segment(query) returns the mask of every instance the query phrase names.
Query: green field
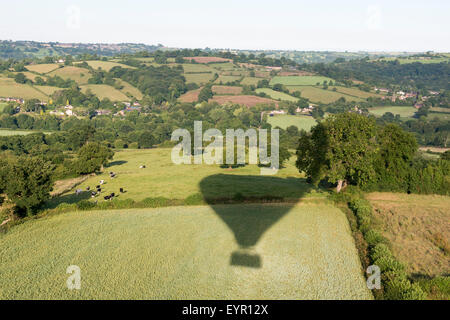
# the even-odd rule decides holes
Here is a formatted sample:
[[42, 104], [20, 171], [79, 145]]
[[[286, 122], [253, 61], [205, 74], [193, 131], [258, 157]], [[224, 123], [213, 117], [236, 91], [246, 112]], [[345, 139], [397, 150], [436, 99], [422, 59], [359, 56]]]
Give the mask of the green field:
[[92, 91], [93, 95], [94, 94], [101, 100], [105, 98], [109, 98], [112, 101], [128, 101], [129, 99], [124, 93], [118, 90], [111, 86], [103, 84], [88, 84], [90, 85], [85, 85], [80, 87], [83, 93], [86, 93], [88, 89]]
[[90, 67], [91, 65], [91, 67], [96, 70], [99, 68], [105, 71], [110, 71], [113, 67], [118, 66], [125, 68], [135, 69], [135, 67], [130, 66], [123, 64], [118, 63], [109, 61], [102, 61], [96, 60], [94, 61], [86, 61]]
[[[337, 90], [337, 92], [343, 93], [348, 95], [351, 96], [363, 99], [366, 99], [370, 97], [381, 97], [381, 95], [372, 92], [368, 92], [360, 90], [357, 88], [350, 88], [338, 86], [335, 86]], [[332, 87], [327, 90], [333, 90], [331, 89], [335, 87]]]
[[333, 79], [321, 76], [276, 76], [270, 81], [270, 85], [278, 84], [282, 84], [288, 86], [306, 86], [315, 85], [318, 81], [321, 85], [324, 81], [328, 81]]
[[127, 82], [120, 79], [115, 79], [117, 83], [118, 82], [123, 88], [119, 90], [126, 95], [130, 95], [138, 99], [139, 100], [143, 98], [143, 95], [140, 90], [133, 86]]
[[287, 86], [290, 92], [300, 91], [303, 98], [306, 98], [313, 102], [320, 103], [324, 103], [326, 104], [334, 102], [341, 98], [345, 98], [347, 102], [348, 101], [353, 101], [358, 102], [364, 99], [357, 98], [344, 93], [336, 92], [332, 91], [331, 88], [325, 90], [320, 87], [310, 86]]
[[185, 73], [201, 73], [205, 72], [212, 73], [217, 73], [217, 70], [208, 65], [202, 64], [182, 64], [183, 68]]
[[242, 77], [240, 76], [234, 76], [224, 75], [220, 75], [218, 79], [214, 82], [217, 83], [221, 83], [225, 84], [229, 82], [239, 81]]
[[390, 112], [394, 114], [394, 115], [399, 114], [401, 118], [412, 118], [417, 110], [414, 107], [410, 106], [383, 106], [381, 107], [377, 107], [369, 109], [369, 112], [375, 115], [376, 116], [381, 116], [387, 112]]
[[19, 84], [14, 81], [14, 79], [8, 78], [0, 77], [0, 97], [13, 97], [17, 98], [30, 99], [34, 98], [39, 99], [46, 101], [48, 98], [46, 95], [32, 87], [31, 85], [25, 84]]
[[30, 71], [35, 72], [41, 74], [45, 74], [57, 69], [61, 67], [60, 66], [59, 64], [36, 64], [34, 65], [30, 65], [26, 66], [26, 70], [27, 69]]
[[186, 74], [183, 74], [186, 79], [186, 83], [196, 83], [200, 85], [202, 84], [206, 84], [208, 82], [213, 79], [214, 75], [213, 73], [204, 73], [190, 74], [184, 73]]
[[262, 80], [261, 78], [251, 77], [245, 77], [241, 82], [242, 85], [252, 85], [256, 86], [260, 80]]
[[51, 72], [47, 75], [52, 76], [57, 75], [64, 79], [71, 79], [78, 83], [79, 85], [86, 84], [87, 84], [88, 80], [91, 76], [89, 70], [82, 68], [70, 66], [66, 66], [63, 68], [61, 68]]
[[313, 117], [309, 116], [286, 115], [275, 115], [275, 116], [267, 118], [268, 123], [270, 123], [273, 128], [278, 127], [285, 129], [290, 126], [296, 126], [300, 129], [305, 129], [303, 130], [310, 131], [311, 127], [317, 124], [316, 120]]
[[[40, 131], [26, 130], [16, 130], [4, 129], [0, 129], [0, 136], [8, 136], [21, 135], [25, 135], [38, 132]], [[43, 132], [48, 134], [50, 132]]]
[[287, 101], [296, 102], [299, 100], [298, 99], [285, 93], [273, 90], [269, 88], [258, 88], [257, 90], [256, 88], [256, 93], [264, 93], [273, 99], [278, 100], [282, 100]]
[[2, 112], [4, 108], [9, 104], [5, 102], [0, 102], [0, 114]]
[[[306, 203], [297, 205], [232, 205], [108, 211], [72, 212], [32, 221], [16, 226], [5, 235], [0, 235], [0, 255], [2, 259], [0, 266], [0, 299], [372, 299], [371, 294], [366, 287], [357, 253], [346, 217], [343, 212], [331, 205]], [[66, 268], [72, 264], [81, 267], [81, 290], [68, 291]]]

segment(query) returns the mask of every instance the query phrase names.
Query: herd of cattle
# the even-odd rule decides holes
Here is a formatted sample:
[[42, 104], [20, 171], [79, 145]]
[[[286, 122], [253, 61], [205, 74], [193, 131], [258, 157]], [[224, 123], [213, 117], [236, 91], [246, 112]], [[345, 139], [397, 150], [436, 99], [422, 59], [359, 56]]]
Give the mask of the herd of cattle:
[[[100, 180], [98, 185], [94, 188], [97, 190], [90, 190], [92, 189], [88, 186], [86, 189], [86, 191], [91, 192], [91, 198], [93, 198], [99, 196], [102, 191], [102, 185], [106, 183], [105, 182], [104, 180]], [[111, 194], [104, 196], [104, 200], [109, 200], [113, 199], [116, 195], [115, 193], [111, 193]], [[78, 189], [74, 192], [78, 195], [80, 195], [83, 191], [82, 189]], [[117, 175], [113, 172], [110, 172], [110, 178], [114, 179], [116, 176]], [[124, 193], [127, 192], [123, 189], [125, 188], [120, 188], [120, 193]]]

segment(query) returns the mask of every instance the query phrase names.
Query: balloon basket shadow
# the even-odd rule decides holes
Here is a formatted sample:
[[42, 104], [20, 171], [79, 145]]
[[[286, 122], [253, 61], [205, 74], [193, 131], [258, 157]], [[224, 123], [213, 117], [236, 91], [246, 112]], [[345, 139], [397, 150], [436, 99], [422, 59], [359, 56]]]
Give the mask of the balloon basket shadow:
[[245, 250], [240, 250], [232, 253], [230, 261], [230, 265], [235, 266], [241, 266], [251, 268], [261, 268], [262, 266], [262, 262], [261, 258], [258, 254]]

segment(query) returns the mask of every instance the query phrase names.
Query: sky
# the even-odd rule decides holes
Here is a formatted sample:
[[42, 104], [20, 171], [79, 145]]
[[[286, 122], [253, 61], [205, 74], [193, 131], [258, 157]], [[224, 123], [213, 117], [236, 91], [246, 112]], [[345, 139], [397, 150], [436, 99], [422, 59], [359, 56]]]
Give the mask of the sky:
[[450, 0], [376, 0], [372, 1], [336, 0], [271, 0], [229, 0], [225, 1], [209, 0], [57, 0], [1, 0], [0, 5], [0, 40], [22, 40], [95, 43], [129, 43], [162, 44], [169, 47], [285, 50], [304, 50], [420, 52], [425, 51], [450, 52]]

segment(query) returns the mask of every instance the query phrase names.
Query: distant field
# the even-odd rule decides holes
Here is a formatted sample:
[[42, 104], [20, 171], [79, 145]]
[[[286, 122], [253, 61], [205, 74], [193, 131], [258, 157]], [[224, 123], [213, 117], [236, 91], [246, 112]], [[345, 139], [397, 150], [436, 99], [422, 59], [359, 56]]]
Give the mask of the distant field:
[[387, 58], [381, 59], [379, 60], [386, 61], [391, 61], [398, 60], [400, 64], [417, 63], [417, 62], [420, 63], [427, 64], [434, 63], [449, 62], [450, 60], [450, 58], [449, 57], [445, 58], [443, 57], [439, 57], [441, 58], [424, 59], [416, 58]]
[[[34, 73], [30, 72], [21, 72], [19, 73], [23, 73], [26, 77], [26, 78], [30, 80], [35, 81], [35, 80], [37, 77], [41, 77], [41, 78], [45, 79], [46, 77], [42, 75], [38, 75]], [[14, 72], [14, 75], [18, 74], [19, 72]]]
[[216, 69], [224, 71], [228, 71], [235, 70], [237, 69], [235, 65], [231, 62], [227, 62], [225, 63], [218, 63], [210, 64], [210, 66]]
[[52, 72], [47, 75], [52, 76], [57, 75], [64, 79], [69, 79], [69, 78], [75, 81], [80, 85], [87, 84], [88, 80], [91, 76], [89, 70], [82, 68], [70, 66], [65, 66], [65, 67]]
[[239, 76], [234, 76], [220, 75], [218, 79], [214, 82], [217, 83], [223, 83], [225, 84], [229, 82], [239, 81], [242, 78]]
[[285, 93], [276, 91], [268, 88], [258, 88], [257, 90], [256, 88], [256, 93], [264, 93], [266, 94], [273, 99], [278, 100], [283, 100], [287, 101], [296, 102], [298, 101], [298, 99]]
[[[377, 219], [382, 222], [383, 233], [392, 243], [394, 253], [400, 261], [407, 263], [409, 273], [433, 276], [449, 274], [450, 270], [450, 220], [450, 197], [434, 195], [414, 195], [391, 193], [371, 193], [368, 197], [375, 209]], [[447, 253], [441, 249], [446, 246]]]
[[273, 100], [268, 98], [264, 98], [256, 96], [248, 95], [238, 95], [234, 96], [215, 96], [211, 99], [208, 101], [214, 101], [219, 103], [220, 104], [224, 104], [228, 103], [239, 104], [245, 105], [249, 107], [252, 107], [258, 104], [272, 104], [276, 105], [277, 102]]
[[120, 91], [125, 94], [129, 94], [131, 95], [139, 100], [143, 98], [143, 94], [140, 92], [141, 91], [127, 82], [120, 79], [115, 79], [119, 84], [123, 86], [123, 87]]
[[212, 90], [214, 94], [221, 95], [236, 95], [241, 94], [242, 90], [242, 87], [232, 86], [223, 86], [215, 85], [217, 86], [212, 86]]
[[182, 102], [190, 103], [198, 101], [198, 96], [202, 88], [200, 88], [198, 89], [189, 91], [180, 96], [178, 99]]
[[85, 85], [80, 87], [83, 93], [84, 93], [89, 89], [101, 100], [104, 98], [108, 98], [113, 101], [128, 101], [129, 99], [125, 94], [109, 85], [99, 84], [88, 84], [90, 85]]
[[130, 66], [123, 64], [118, 63], [109, 61], [103, 61], [95, 60], [93, 61], [86, 61], [90, 67], [91, 66], [93, 69], [97, 69], [99, 68], [103, 70], [108, 72], [111, 69], [116, 66], [121, 66], [119, 67], [126, 68], [135, 69], [135, 67]]
[[278, 127], [285, 129], [290, 126], [295, 126], [306, 131], [310, 131], [311, 127], [317, 124], [316, 120], [313, 117], [309, 116], [286, 115], [276, 115], [272, 117], [268, 116], [267, 121], [271, 124], [273, 128]]
[[36, 64], [34, 65], [30, 65], [26, 66], [26, 70], [27, 69], [30, 71], [36, 72], [41, 74], [45, 74], [57, 69], [61, 67], [60, 66], [59, 64]]
[[0, 77], [0, 97], [13, 97], [26, 99], [30, 99], [34, 98], [43, 100], [47, 100], [48, 97], [34, 88], [30, 85], [24, 84], [19, 84], [14, 81], [14, 79]]
[[301, 91], [301, 96], [310, 100], [313, 102], [321, 103], [325, 103], [325, 104], [334, 102], [343, 97], [348, 101], [362, 101], [362, 99], [353, 97], [346, 94], [332, 91], [331, 89], [325, 90], [319, 87], [309, 86], [288, 86], [289, 92]]
[[330, 78], [319, 76], [275, 76], [270, 82], [271, 85], [278, 84], [282, 84], [288, 86], [308, 86], [315, 85], [318, 81], [321, 85], [326, 79], [326, 81], [333, 80]]
[[0, 102], [0, 114], [2, 112], [4, 108], [9, 104], [5, 102]]
[[203, 84], [205, 84], [214, 78], [214, 74], [210, 73], [204, 73], [190, 74], [186, 74], [185, 72], [184, 76], [186, 79], [186, 83], [196, 83], [200, 85]]
[[220, 62], [228, 62], [232, 60], [218, 57], [186, 57], [183, 59], [190, 61], [194, 60], [198, 63], [203, 63]]
[[375, 115], [376, 116], [381, 116], [387, 112], [390, 112], [394, 114], [394, 115], [398, 114], [403, 118], [412, 118], [417, 110], [414, 107], [410, 106], [380, 106], [382, 107], [377, 107], [369, 109], [369, 112]]
[[242, 85], [252, 85], [256, 86], [259, 81], [263, 79], [260, 78], [252, 77], [245, 77], [241, 82]]
[[[0, 136], [6, 136], [23, 135], [27, 135], [33, 133], [39, 132], [40, 131], [26, 130], [16, 130], [4, 129], [0, 129]], [[47, 133], [49, 132], [45, 132], [43, 133]]]
[[[375, 93], [363, 91], [356, 88], [350, 88], [338, 86], [335, 86], [337, 90], [337, 92], [343, 93], [348, 95], [357, 97], [362, 99], [366, 99], [370, 97], [380, 97], [382, 96]], [[335, 87], [331, 87], [327, 90], [330, 90]]]
[[182, 64], [183, 68], [185, 73], [202, 73], [204, 72], [215, 73], [218, 71], [209, 65], [201, 64]]
[[40, 86], [34, 85], [33, 87], [41, 91], [45, 94], [49, 96], [53, 94], [54, 92], [59, 90], [63, 90], [63, 88], [54, 87], [50, 86]]

